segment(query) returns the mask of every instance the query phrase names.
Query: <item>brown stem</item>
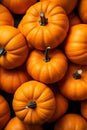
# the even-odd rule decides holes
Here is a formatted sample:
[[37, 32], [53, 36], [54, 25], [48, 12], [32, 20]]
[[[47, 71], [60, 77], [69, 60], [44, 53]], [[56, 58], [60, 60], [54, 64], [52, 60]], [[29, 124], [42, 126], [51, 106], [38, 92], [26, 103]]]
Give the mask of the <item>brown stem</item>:
[[82, 70], [78, 70], [73, 74], [73, 78], [78, 79], [80, 79], [82, 74]]
[[35, 109], [37, 105], [35, 101], [30, 101], [29, 104], [24, 108], [30, 108]]
[[47, 47], [45, 50], [45, 56], [44, 61], [46, 62], [50, 61], [49, 54], [50, 47]]
[[49, 19], [45, 18], [45, 15], [43, 11], [41, 11], [40, 14], [40, 21], [39, 21], [41, 26], [45, 26], [48, 22], [48, 20]]
[[6, 50], [4, 48], [0, 48], [0, 56], [5, 55], [6, 54]]

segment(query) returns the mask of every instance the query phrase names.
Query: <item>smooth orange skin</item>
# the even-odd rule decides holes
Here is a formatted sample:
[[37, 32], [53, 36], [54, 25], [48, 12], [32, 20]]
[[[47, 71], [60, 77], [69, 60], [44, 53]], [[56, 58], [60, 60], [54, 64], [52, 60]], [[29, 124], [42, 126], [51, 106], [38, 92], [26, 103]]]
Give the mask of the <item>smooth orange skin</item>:
[[[56, 103], [54, 95], [51, 89], [46, 85], [40, 82], [34, 80], [30, 80], [32, 81], [29, 81], [25, 83], [24, 83], [18, 88], [14, 94], [13, 102], [12, 103], [13, 109], [17, 117], [18, 117], [26, 123], [29, 124], [35, 125], [37, 125], [35, 124], [40, 125], [44, 123], [50, 118], [52, 117], [55, 111], [56, 105]], [[26, 107], [29, 103], [30, 101], [34, 100], [37, 104], [36, 108], [34, 109], [30, 108], [26, 108]]]
[[14, 21], [13, 17], [11, 13], [6, 7], [1, 4], [0, 5], [0, 26], [3, 25], [7, 25], [14, 26]]
[[5, 127], [4, 130], [43, 130], [42, 126], [34, 125], [28, 125], [26, 124], [17, 117], [16, 116], [11, 119], [9, 121]]
[[64, 43], [64, 50], [66, 55], [70, 61], [76, 64], [85, 65], [87, 65], [87, 48], [86, 50], [87, 46], [87, 25], [85, 24], [79, 24], [72, 26], [70, 29], [66, 39]]
[[70, 113], [71, 114], [67, 114], [65, 115], [61, 118], [55, 123], [54, 130], [87, 130], [87, 123], [85, 119], [83, 117], [78, 114]]
[[[62, 7], [63, 7], [67, 14], [71, 13], [74, 9], [76, 6], [78, 2], [78, 0], [46, 0], [49, 1], [56, 2], [56, 3]], [[46, 1], [44, 0], [39, 0], [42, 1]]]
[[8, 122], [10, 118], [10, 113], [11, 115], [10, 111], [10, 108], [8, 103], [5, 98], [1, 95], [0, 96], [0, 130], [2, 130], [4, 127]]
[[[44, 50], [47, 48], [45, 47], [51, 46], [49, 47], [53, 48], [57, 47], [60, 44], [62, 43], [66, 36], [69, 28], [69, 22], [68, 18], [64, 9], [56, 4], [56, 3], [48, 1], [43, 1], [45, 2], [38, 2], [29, 8], [24, 16], [20, 22], [18, 26], [19, 30], [23, 33], [26, 38], [28, 42], [29, 47], [31, 45], [35, 48], [40, 50]], [[48, 18], [48, 22], [47, 25], [43, 26], [41, 26], [39, 20], [40, 22], [40, 12], [43, 11], [44, 13], [46, 18]]]
[[81, 102], [81, 106], [80, 110], [83, 117], [87, 120], [87, 99], [82, 101]]
[[27, 45], [26, 39], [25, 38], [21, 32], [16, 28], [11, 26], [6, 26], [2, 25], [4, 26], [0, 26], [0, 47], [3, 47], [6, 51], [7, 53], [4, 55], [0, 56], [0, 65], [5, 68], [8, 69], [12, 69], [22, 65], [25, 61], [28, 55], [29, 49]]
[[6, 7], [13, 13], [18, 14], [22, 14], [26, 13], [27, 9], [31, 6], [37, 2], [37, 0], [1, 0], [1, 3]]
[[[75, 101], [77, 100], [82, 101], [80, 100], [85, 100], [87, 97], [87, 66], [83, 65], [85, 66], [82, 66], [74, 64], [70, 63], [72, 64], [69, 64], [68, 70], [66, 74], [62, 80], [58, 82], [58, 86], [62, 94], [66, 97], [71, 100], [75, 100]], [[73, 78], [73, 74], [79, 69], [82, 69], [82, 74], [80, 79], [77, 79]]]
[[38, 81], [48, 84], [54, 83], [58, 81], [63, 78], [68, 68], [68, 62], [66, 57], [62, 51], [60, 50], [55, 49], [49, 52], [50, 61], [46, 62], [44, 60], [44, 52], [37, 50], [33, 50], [30, 54], [27, 60], [26, 66], [27, 70], [27, 71], [32, 78]]

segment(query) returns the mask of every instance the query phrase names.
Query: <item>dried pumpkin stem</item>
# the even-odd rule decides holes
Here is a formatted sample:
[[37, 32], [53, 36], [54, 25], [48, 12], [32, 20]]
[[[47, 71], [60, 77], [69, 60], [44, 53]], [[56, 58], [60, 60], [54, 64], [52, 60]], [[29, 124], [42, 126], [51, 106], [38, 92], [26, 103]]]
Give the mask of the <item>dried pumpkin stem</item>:
[[6, 50], [4, 48], [0, 48], [0, 56], [5, 55], [6, 54]]
[[44, 61], [46, 62], [50, 61], [49, 54], [50, 47], [47, 47], [45, 50], [45, 56]]
[[35, 109], [37, 105], [35, 101], [30, 101], [29, 104], [24, 108], [30, 108]]
[[40, 21], [39, 21], [41, 26], [45, 26], [48, 22], [48, 20], [49, 19], [45, 18], [45, 15], [43, 11], [41, 11], [40, 14]]
[[73, 78], [78, 79], [80, 79], [82, 74], [82, 70], [80, 70], [82, 69], [78, 70], [73, 74]]

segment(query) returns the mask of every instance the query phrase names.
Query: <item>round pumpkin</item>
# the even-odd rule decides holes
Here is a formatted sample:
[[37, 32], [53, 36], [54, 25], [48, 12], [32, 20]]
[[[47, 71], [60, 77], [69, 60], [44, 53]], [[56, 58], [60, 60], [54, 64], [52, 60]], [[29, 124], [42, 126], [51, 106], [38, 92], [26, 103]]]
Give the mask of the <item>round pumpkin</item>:
[[51, 46], [49, 47], [53, 48], [57, 47], [60, 44], [62, 43], [66, 36], [69, 28], [69, 22], [68, 18], [64, 9], [56, 4], [56, 3], [48, 1], [43, 1], [45, 2], [38, 2], [29, 8], [24, 16], [20, 22], [18, 26], [18, 27], [22, 33], [23, 33], [27, 40], [29, 47], [31, 44], [34, 48], [42, 50], [45, 50], [47, 46]]
[[5, 127], [4, 130], [43, 130], [42, 126], [34, 125], [28, 125], [26, 124], [17, 117], [16, 116], [12, 118], [11, 118]]
[[[63, 7], [67, 14], [71, 13], [77, 5], [78, 4], [78, 0], [46, 0], [49, 1], [56, 2], [59, 6]], [[46, 1], [44, 0], [39, 0], [42, 1]]]
[[10, 26], [2, 25], [4, 26], [0, 26], [0, 65], [5, 68], [8, 69], [12, 69], [17, 67], [23, 64], [25, 61], [28, 55], [29, 49], [27, 45], [27, 44], [26, 40], [24, 36], [17, 28]]
[[3, 25], [9, 25], [14, 26], [14, 19], [11, 13], [6, 7], [1, 4], [0, 5], [0, 26]]
[[78, 101], [85, 100], [87, 97], [87, 66], [83, 65], [83, 66], [70, 63], [66, 74], [62, 80], [58, 82], [58, 86], [60, 90], [63, 95], [71, 100], [80, 100]]
[[87, 130], [87, 122], [86, 121], [81, 115], [73, 113], [68, 113], [70, 114], [67, 114], [62, 117], [56, 122], [54, 126], [54, 130]]
[[62, 79], [66, 72], [68, 67], [68, 62], [66, 57], [62, 51], [58, 49], [50, 50], [50, 53], [49, 51], [50, 47], [47, 47], [45, 51], [44, 53], [44, 51], [36, 50], [31, 51], [31, 53], [30, 53], [28, 58], [27, 61], [26, 65], [27, 71], [32, 78], [38, 81], [48, 84], [54, 83], [60, 80], [61, 79]]
[[24, 66], [19, 67], [14, 69], [10, 69], [12, 70], [5, 69], [2, 67], [0, 67], [0, 89], [1, 89], [6, 92], [12, 94], [16, 91], [16, 90], [21, 84], [30, 80], [31, 79], [29, 75], [29, 73], [28, 75], [26, 69], [24, 69]]
[[35, 124], [39, 125], [45, 123], [48, 119], [52, 117], [55, 111], [56, 105], [56, 103], [54, 95], [51, 89], [46, 85], [40, 82], [34, 80], [30, 80], [32, 81], [29, 81], [25, 83], [24, 83], [18, 88], [14, 94], [13, 101], [12, 103], [13, 109], [17, 117], [26, 123], [29, 124], [35, 125]]
[[22, 14], [26, 13], [27, 9], [31, 6], [37, 2], [37, 0], [1, 0], [1, 3], [6, 7], [13, 13], [18, 14]]
[[70, 28], [69, 32], [66, 39], [64, 43], [64, 50], [66, 55], [70, 61], [76, 64], [87, 65], [87, 25], [85, 24], [79, 24], [75, 25], [71, 27]]
[[7, 124], [10, 119], [10, 113], [11, 115], [10, 111], [10, 108], [8, 103], [6, 99], [1, 95], [0, 96], [0, 130], [2, 130], [6, 124]]
[[81, 106], [80, 110], [83, 117], [87, 120], [87, 99], [82, 101], [81, 102]]

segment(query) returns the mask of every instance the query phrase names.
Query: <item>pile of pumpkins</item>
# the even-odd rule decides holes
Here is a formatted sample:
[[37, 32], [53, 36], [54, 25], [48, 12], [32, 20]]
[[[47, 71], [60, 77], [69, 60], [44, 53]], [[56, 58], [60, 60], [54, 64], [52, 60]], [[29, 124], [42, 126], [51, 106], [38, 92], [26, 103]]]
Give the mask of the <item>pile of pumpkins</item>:
[[[87, 0], [24, 0], [1, 0], [0, 7], [0, 130], [47, 130], [44, 126], [45, 124], [49, 125], [50, 130], [87, 130], [87, 44]], [[79, 102], [80, 104], [78, 113], [70, 112], [69, 111], [70, 102]], [[16, 22], [15, 17], [20, 18], [22, 16], [16, 27], [15, 25]], [[7, 100], [10, 94], [12, 95], [11, 104], [8, 102], [11, 102]], [[4, 92], [8, 95], [4, 96], [2, 92]], [[12, 110], [14, 112], [14, 116], [11, 115]], [[72, 106], [72, 110], [73, 109], [78, 106]], [[50, 127], [52, 123], [54, 127]]]

